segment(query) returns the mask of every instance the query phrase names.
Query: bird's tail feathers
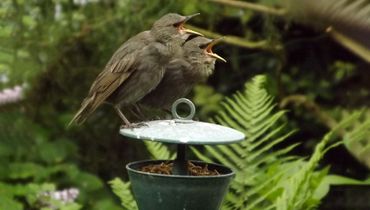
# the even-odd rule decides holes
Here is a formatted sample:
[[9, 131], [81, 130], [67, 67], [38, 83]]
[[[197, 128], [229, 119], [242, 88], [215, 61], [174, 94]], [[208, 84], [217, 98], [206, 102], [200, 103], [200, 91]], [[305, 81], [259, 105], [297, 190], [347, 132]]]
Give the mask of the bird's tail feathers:
[[81, 107], [77, 112], [69, 123], [68, 122], [67, 128], [71, 127], [73, 123], [76, 123], [77, 125], [81, 125], [90, 115], [94, 110], [95, 112], [96, 107], [93, 102], [94, 102], [94, 97], [93, 97], [86, 99], [82, 102]]

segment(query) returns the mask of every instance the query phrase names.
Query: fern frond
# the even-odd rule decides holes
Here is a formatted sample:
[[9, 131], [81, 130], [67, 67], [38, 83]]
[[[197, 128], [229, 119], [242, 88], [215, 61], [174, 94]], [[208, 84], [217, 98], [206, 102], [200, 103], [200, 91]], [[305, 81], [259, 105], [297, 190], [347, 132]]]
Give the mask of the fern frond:
[[[243, 165], [238, 165], [238, 164], [242, 163], [238, 160], [240, 160], [239, 156], [237, 156], [237, 153], [232, 149], [234, 148], [230, 147], [224, 145], [216, 146], [216, 148], [222, 153], [229, 158], [232, 163], [229, 167], [233, 168], [240, 167], [238, 168], [243, 168], [245, 167], [244, 163]], [[238, 166], [233, 167], [232, 165], [236, 165]]]
[[215, 160], [236, 170], [236, 176], [230, 187], [231, 191], [226, 198], [223, 209], [273, 209], [273, 203], [268, 199], [272, 194], [276, 194], [280, 189], [277, 187], [272, 187], [283, 174], [284, 170], [277, 171], [273, 176], [267, 176], [266, 172], [269, 166], [282, 164], [281, 160], [289, 161], [293, 158], [279, 159], [280, 156], [285, 155], [297, 145], [289, 146], [277, 151], [272, 151], [272, 148], [279, 144], [295, 132], [282, 133], [285, 127], [285, 123], [281, 120], [285, 113], [284, 111], [275, 112], [276, 106], [273, 99], [264, 88], [266, 80], [265, 76], [257, 76], [250, 82], [246, 83], [244, 92], [238, 92], [231, 97], [225, 99], [222, 103], [223, 108], [213, 120], [220, 124], [237, 129], [245, 133], [246, 137], [245, 141], [237, 144], [217, 146], [206, 146], [205, 148], [210, 157], [208, 157], [194, 148], [191, 148], [199, 158], [205, 161]]
[[153, 141], [144, 141], [145, 144], [147, 149], [151, 155], [153, 159], [157, 159], [166, 160], [174, 159], [175, 155], [173, 152], [172, 155], [168, 147], [162, 143]]
[[211, 158], [208, 157], [208, 156], [201, 152], [197, 149], [195, 147], [191, 147], [191, 151], [200, 159], [206, 162], [213, 162]]
[[120, 198], [121, 204], [126, 210], [138, 210], [138, 208], [134, 199], [131, 192], [130, 187], [130, 182], [123, 182], [120, 178], [116, 178], [112, 180], [109, 183], [112, 189], [114, 194], [118, 196]]
[[308, 162], [303, 165], [301, 169], [289, 178], [288, 177], [288, 182], [284, 186], [284, 191], [282, 195], [277, 198], [277, 210], [282, 210], [312, 209], [319, 204], [318, 201], [311, 203], [309, 207], [306, 201], [312, 197], [317, 186], [313, 187], [311, 185], [315, 169], [327, 150], [329, 146], [330, 141], [340, 132], [341, 132], [353, 124], [357, 120], [359, 119], [359, 113], [354, 113], [349, 117], [345, 119], [334, 128], [328, 133], [324, 137], [315, 148], [314, 152]]
[[[360, 114], [360, 118], [354, 123], [352, 128], [345, 130], [343, 134], [344, 136], [344, 141], [343, 141], [345, 146], [353, 156], [357, 158], [358, 160], [369, 168], [370, 168], [370, 160], [369, 156], [370, 152], [370, 128], [369, 130], [370, 122], [370, 111], [363, 110], [354, 112]], [[352, 112], [347, 113], [346, 111], [342, 111], [342, 118], [347, 118], [347, 115]]]
[[232, 168], [237, 173], [230, 186], [230, 190], [225, 199], [222, 210], [263, 210], [267, 209], [296, 210], [304, 210], [316, 208], [319, 204], [319, 200], [314, 197], [319, 184], [327, 174], [327, 170], [317, 170], [316, 168], [325, 153], [332, 148], [341, 144], [341, 142], [331, 142], [336, 135], [346, 131], [346, 137], [357, 142], [370, 135], [370, 120], [355, 128], [351, 132], [347, 131], [351, 124], [360, 118], [360, 114], [356, 113], [348, 117], [331, 131], [323, 139], [316, 147], [312, 156], [306, 161], [304, 157], [291, 156], [287, 154], [299, 144], [294, 144], [274, 149], [296, 131], [285, 131], [285, 124], [282, 119], [285, 113], [284, 111], [275, 111], [275, 105], [272, 98], [264, 88], [266, 77], [257, 75], [253, 80], [245, 84], [245, 91], [236, 93], [232, 97], [225, 99], [222, 104], [223, 108], [212, 121], [240, 130], [246, 134], [246, 139], [238, 144], [205, 147], [206, 155], [195, 148], [191, 148], [197, 157], [205, 161], [215, 160]]

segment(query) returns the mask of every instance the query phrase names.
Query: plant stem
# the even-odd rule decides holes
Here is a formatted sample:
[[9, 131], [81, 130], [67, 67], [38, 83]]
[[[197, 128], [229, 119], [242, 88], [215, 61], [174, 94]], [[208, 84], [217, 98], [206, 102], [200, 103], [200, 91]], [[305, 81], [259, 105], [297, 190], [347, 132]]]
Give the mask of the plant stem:
[[230, 6], [240, 8], [246, 9], [250, 9], [255, 11], [273, 15], [278, 16], [284, 16], [286, 13], [287, 12], [283, 9], [277, 9], [269, 7], [259, 4], [252, 3], [233, 0], [207, 0], [213, 2]]
[[287, 106], [289, 104], [300, 105], [307, 109], [308, 110], [312, 111], [312, 112], [318, 119], [321, 122], [325, 125], [330, 129], [332, 129], [337, 126], [337, 124], [336, 120], [331, 117], [321, 109], [321, 107], [313, 101], [308, 98], [307, 96], [299, 94], [295, 94], [293, 95], [289, 95], [282, 99], [280, 103], [280, 107], [283, 108]]
[[352, 39], [344, 34], [341, 33], [337, 31], [332, 27], [328, 27], [327, 31], [334, 39], [345, 47], [347, 48], [369, 63], [370, 63], [370, 49], [367, 48], [367, 47], [353, 39]]
[[[268, 45], [270, 44], [265, 40], [253, 42], [236, 36], [224, 35], [219, 34], [214, 32], [209, 31], [205, 29], [199, 28], [191, 25], [187, 25], [187, 28], [197, 31], [201, 33], [207, 37], [214, 38], [218, 38], [223, 37], [223, 42], [233, 45], [250, 49], [268, 49], [272, 47]], [[280, 46], [274, 46], [277, 48], [282, 47]]]

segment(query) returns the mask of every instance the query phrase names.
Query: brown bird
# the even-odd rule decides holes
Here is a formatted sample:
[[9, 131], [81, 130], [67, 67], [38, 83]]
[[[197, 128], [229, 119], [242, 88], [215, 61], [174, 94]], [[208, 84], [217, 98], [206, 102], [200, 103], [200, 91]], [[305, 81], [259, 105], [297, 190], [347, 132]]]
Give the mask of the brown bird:
[[181, 46], [191, 34], [200, 34], [189, 29], [184, 28], [184, 23], [198, 14], [187, 16], [183, 16], [173, 13], [165, 15], [155, 22], [150, 30], [142, 32], [131, 38], [122, 45], [113, 55], [103, 70], [97, 77], [90, 89], [88, 95], [82, 103], [80, 108], [69, 124], [70, 125], [74, 122], [81, 124], [103, 103], [112, 104], [127, 128], [133, 126], [121, 111], [120, 108], [134, 104], [156, 87], [164, 75], [165, 67], [176, 52], [181, 50]]
[[198, 83], [205, 82], [210, 75], [214, 72], [215, 64], [216, 59], [226, 62], [226, 60], [212, 51], [212, 47], [222, 39], [216, 39], [214, 40], [203, 37], [196, 37], [183, 44], [182, 53], [170, 61], [166, 68], [165, 75], [157, 87], [140, 100], [139, 104], [153, 108], [158, 108], [166, 110], [169, 110], [173, 102], [179, 98], [184, 97], [188, 94], [194, 85]]

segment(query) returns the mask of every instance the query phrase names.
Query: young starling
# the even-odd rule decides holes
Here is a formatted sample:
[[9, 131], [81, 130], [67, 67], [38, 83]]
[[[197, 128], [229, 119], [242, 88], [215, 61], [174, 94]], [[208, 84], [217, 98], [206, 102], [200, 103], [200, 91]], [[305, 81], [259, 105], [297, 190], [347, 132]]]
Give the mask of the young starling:
[[127, 127], [132, 126], [119, 108], [134, 104], [158, 85], [164, 74], [165, 68], [171, 58], [177, 51], [181, 50], [181, 46], [191, 34], [200, 34], [184, 27], [183, 24], [191, 18], [199, 14], [187, 16], [182, 16], [178, 14], [170, 13], [157, 20], [153, 25], [151, 30], [142, 32], [131, 38], [122, 45], [113, 55], [103, 70], [97, 77], [90, 89], [88, 95], [82, 103], [80, 108], [69, 124], [70, 125], [74, 122], [81, 125], [88, 117], [92, 113], [103, 103], [111, 103]]
[[146, 106], [154, 108], [159, 108], [169, 110], [173, 102], [177, 99], [187, 95], [195, 84], [205, 82], [209, 76], [213, 73], [216, 59], [226, 62], [226, 60], [212, 51], [213, 46], [221, 40], [219, 39], [212, 40], [204, 37], [196, 37], [184, 43], [182, 54], [171, 60], [169, 64], [167, 65], [164, 77], [156, 88], [145, 96], [139, 103]]

